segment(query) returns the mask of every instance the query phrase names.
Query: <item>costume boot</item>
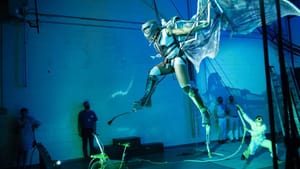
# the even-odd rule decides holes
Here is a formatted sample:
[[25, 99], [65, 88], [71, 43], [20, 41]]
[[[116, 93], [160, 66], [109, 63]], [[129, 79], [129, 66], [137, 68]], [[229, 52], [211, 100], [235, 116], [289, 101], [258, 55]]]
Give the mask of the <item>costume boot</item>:
[[189, 96], [192, 100], [199, 110], [201, 114], [202, 120], [202, 126], [210, 125], [210, 118], [207, 108], [206, 108], [202, 99], [197, 89], [194, 88], [189, 91]]
[[135, 102], [134, 104], [134, 108], [135, 110], [140, 109], [143, 107], [150, 107], [151, 105], [151, 97], [156, 87], [158, 80], [158, 78], [156, 76], [150, 75], [147, 79], [145, 91], [144, 95], [140, 100]]
[[249, 158], [250, 156], [250, 151], [249, 146], [243, 153], [241, 157], [241, 160], [244, 160]]

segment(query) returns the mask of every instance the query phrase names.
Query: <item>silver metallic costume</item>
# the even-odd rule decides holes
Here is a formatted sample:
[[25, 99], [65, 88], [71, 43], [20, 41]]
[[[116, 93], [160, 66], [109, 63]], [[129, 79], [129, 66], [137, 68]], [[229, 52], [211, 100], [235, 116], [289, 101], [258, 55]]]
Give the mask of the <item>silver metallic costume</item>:
[[205, 106], [199, 94], [197, 89], [191, 85], [190, 80], [187, 64], [187, 57], [180, 47], [180, 43], [174, 34], [170, 33], [168, 29], [170, 27], [160, 27], [156, 21], [152, 20], [147, 22], [142, 25], [142, 31], [144, 32], [144, 36], [147, 38], [150, 43], [152, 43], [158, 54], [163, 57], [163, 61], [157, 65], [152, 68], [149, 72], [147, 82], [144, 96], [137, 102], [135, 104], [135, 108], [145, 106], [149, 106], [151, 103], [151, 96], [155, 89], [156, 85], [158, 81], [158, 76], [168, 74], [175, 73], [180, 86], [183, 90], [192, 100], [200, 111], [202, 115], [202, 125], [209, 125], [209, 116]]

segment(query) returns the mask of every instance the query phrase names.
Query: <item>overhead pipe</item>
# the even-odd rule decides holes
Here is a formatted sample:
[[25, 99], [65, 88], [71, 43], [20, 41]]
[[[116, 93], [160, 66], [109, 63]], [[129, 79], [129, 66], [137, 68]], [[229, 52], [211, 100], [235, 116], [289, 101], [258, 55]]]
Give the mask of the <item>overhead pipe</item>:
[[[136, 30], [140, 30], [140, 27], [139, 27], [143, 22], [132, 21], [120, 20], [105, 19], [97, 18], [83, 17], [66, 15], [52, 14], [41, 13], [37, 13], [37, 14], [39, 17], [58, 18], [62, 18], [74, 20], [83, 21], [91, 21], [100, 22], [117, 23], [134, 25], [138, 25], [138, 27], [133, 27], [117, 26], [113, 26], [97, 24], [87, 23], [72, 22], [60, 21], [54, 20], [56, 21], [48, 20], [44, 20], [39, 18], [38, 21], [40, 23], [59, 24], [66, 25], [85, 26], [93, 27], [110, 28], [123, 29]], [[30, 24], [28, 25], [35, 28], [35, 24], [32, 23], [37, 21], [36, 20], [28, 19], [25, 21]], [[35, 15], [35, 12], [26, 12], [26, 16]]]

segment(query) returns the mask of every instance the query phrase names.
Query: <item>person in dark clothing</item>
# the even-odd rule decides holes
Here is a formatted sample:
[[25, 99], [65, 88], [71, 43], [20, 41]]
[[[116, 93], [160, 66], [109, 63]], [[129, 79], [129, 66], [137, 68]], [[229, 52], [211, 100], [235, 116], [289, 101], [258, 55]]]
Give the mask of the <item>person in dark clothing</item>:
[[18, 136], [17, 143], [18, 154], [17, 159], [17, 167], [18, 169], [20, 168], [25, 169], [28, 159], [28, 154], [30, 150], [34, 147], [36, 143], [35, 136], [35, 129], [36, 129], [40, 126], [40, 122], [31, 116], [29, 114], [29, 110], [24, 107], [20, 109], [20, 117], [18, 118], [17, 125], [17, 132]]
[[[85, 159], [89, 159], [89, 157], [94, 151], [94, 139], [92, 134], [96, 131], [96, 121], [98, 120], [97, 116], [94, 111], [93, 112], [90, 108], [90, 105], [88, 101], [85, 101], [83, 104], [84, 110], [80, 111], [78, 121], [78, 126], [80, 135], [82, 138], [82, 146], [84, 157]], [[88, 147], [89, 149], [89, 154], [88, 151]], [[89, 144], [89, 148], [88, 146]]]

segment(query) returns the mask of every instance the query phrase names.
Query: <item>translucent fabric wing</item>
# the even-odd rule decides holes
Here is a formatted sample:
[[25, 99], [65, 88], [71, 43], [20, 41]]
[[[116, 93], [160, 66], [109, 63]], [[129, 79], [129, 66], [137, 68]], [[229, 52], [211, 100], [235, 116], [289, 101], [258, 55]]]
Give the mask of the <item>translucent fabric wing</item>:
[[200, 68], [200, 64], [203, 59], [207, 57], [212, 58], [214, 58], [217, 54], [219, 50], [219, 46], [220, 38], [221, 27], [220, 18], [217, 18], [211, 22], [210, 26], [204, 29], [201, 29], [188, 37], [186, 37], [186, 40], [181, 43], [182, 50], [184, 51], [188, 58], [193, 64], [197, 72], [199, 72]]
[[[228, 4], [229, 0], [216, 0], [219, 4], [223, 11], [223, 28], [231, 31], [236, 34], [247, 34], [253, 32], [257, 28], [261, 26], [260, 7], [259, 0], [240, 0], [229, 3]], [[274, 0], [264, 0], [266, 23], [269, 24], [277, 20], [276, 6]], [[300, 16], [300, 10], [293, 4], [286, 0], [280, 0], [281, 17], [289, 15], [293, 15]]]
[[[220, 34], [221, 30], [228, 30], [236, 34], [248, 34], [252, 32], [257, 28], [261, 26], [260, 9], [259, 0], [238, 0], [234, 1], [224, 0], [216, 0], [216, 2], [221, 9], [217, 10], [223, 13], [216, 12], [209, 26], [196, 32], [191, 33], [187, 36], [180, 37], [178, 38], [181, 44], [181, 47], [188, 57], [188, 58], [193, 64], [198, 73], [200, 69], [200, 64], [203, 59], [207, 57], [213, 58], [217, 55], [219, 48], [220, 38]], [[264, 0], [265, 12], [266, 20], [267, 24], [271, 24], [273, 22], [277, 20], [276, 6], [273, 0]], [[300, 16], [300, 10], [294, 5], [290, 2], [286, 0], [280, 0], [281, 13], [281, 17], [285, 16], [290, 15]], [[184, 21], [175, 23], [177, 27], [182, 27], [186, 26], [191, 25], [199, 20], [203, 19], [201, 15], [199, 16], [195, 15], [189, 22]]]

